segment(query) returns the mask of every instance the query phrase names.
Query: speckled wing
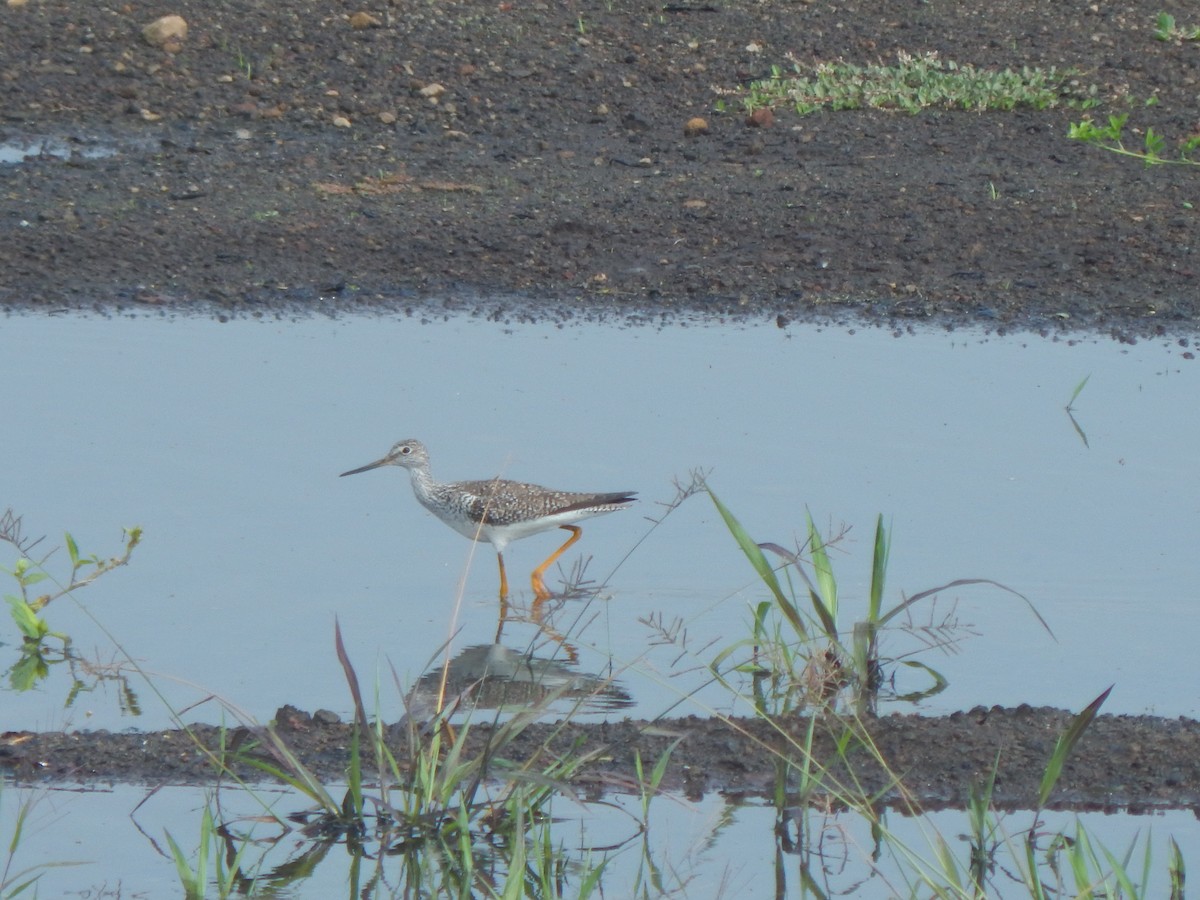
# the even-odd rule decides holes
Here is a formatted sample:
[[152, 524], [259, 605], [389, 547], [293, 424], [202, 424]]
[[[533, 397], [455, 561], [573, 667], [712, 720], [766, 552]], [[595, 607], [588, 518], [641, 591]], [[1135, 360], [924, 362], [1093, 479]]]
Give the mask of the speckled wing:
[[452, 487], [460, 492], [465, 502], [465, 510], [471, 521], [500, 526], [529, 521], [556, 514], [577, 511], [597, 514], [614, 511], [633, 501], [636, 492], [587, 493], [555, 491], [537, 485], [500, 479], [489, 481], [459, 482]]

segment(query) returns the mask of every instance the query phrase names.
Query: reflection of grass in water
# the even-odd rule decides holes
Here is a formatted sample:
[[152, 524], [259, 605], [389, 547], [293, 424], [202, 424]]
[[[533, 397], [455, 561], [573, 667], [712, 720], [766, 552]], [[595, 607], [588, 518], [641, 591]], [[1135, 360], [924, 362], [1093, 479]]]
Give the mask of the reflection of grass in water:
[[[25, 829], [38, 803], [45, 795], [44, 791], [30, 792], [25, 798], [19, 801], [19, 806], [10, 835], [0, 834], [0, 847], [4, 848], [0, 856], [0, 898], [8, 899], [26, 895], [31, 890], [36, 897], [37, 883], [48, 870], [61, 867], [84, 865], [81, 862], [56, 861], [48, 860], [18, 869], [18, 857]], [[0, 777], [0, 803], [7, 801], [8, 795], [14, 790]]]

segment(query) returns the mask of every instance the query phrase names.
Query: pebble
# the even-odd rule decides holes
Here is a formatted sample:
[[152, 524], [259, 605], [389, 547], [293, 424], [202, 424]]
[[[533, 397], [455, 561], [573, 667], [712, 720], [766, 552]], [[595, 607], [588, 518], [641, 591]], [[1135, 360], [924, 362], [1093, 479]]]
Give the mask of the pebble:
[[746, 119], [746, 124], [751, 127], [769, 128], [774, 124], [774, 116], [772, 110], [765, 107], [761, 107], [754, 110]]
[[380, 27], [382, 23], [376, 17], [364, 11], [360, 11], [352, 14], [349, 19], [350, 26], [356, 30], [362, 30]]
[[173, 53], [182, 48], [182, 44], [186, 39], [188, 31], [187, 23], [180, 15], [166, 15], [146, 25], [142, 30], [142, 36], [146, 43]]

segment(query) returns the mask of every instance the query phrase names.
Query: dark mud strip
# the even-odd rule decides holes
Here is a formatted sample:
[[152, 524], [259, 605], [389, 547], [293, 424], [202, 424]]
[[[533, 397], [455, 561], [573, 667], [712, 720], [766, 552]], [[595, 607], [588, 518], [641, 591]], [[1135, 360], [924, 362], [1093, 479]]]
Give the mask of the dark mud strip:
[[[674, 750], [663, 787], [697, 797], [713, 791], [733, 795], [764, 795], [772, 793], [778, 752], [790, 752], [781, 731], [759, 720], [740, 719], [729, 722], [691, 717], [654, 723], [627, 721], [593, 725], [533, 725], [500, 753], [512, 761], [548, 760], [547, 752], [583, 754], [602, 747], [601, 762], [588, 766], [574, 782], [583, 794], [633, 790], [635, 750], [646, 760], [656, 760], [679, 735], [684, 738]], [[1021, 707], [1016, 709], [978, 709], [938, 719], [898, 715], [866, 720], [867, 734], [919, 805], [927, 809], [963, 805], [972, 785], [985, 779], [999, 756], [994, 802], [1004, 809], [1033, 806], [1045, 765], [1072, 715], [1060, 709]], [[1069, 760], [1049, 806], [1082, 809], [1200, 809], [1200, 721], [1142, 716], [1100, 716], [1095, 720]], [[185, 732], [163, 731], [139, 734], [10, 732], [0, 737], [0, 769], [21, 782], [213, 783], [214, 769]], [[344, 778], [351, 730], [344, 724], [284, 706], [277, 715], [277, 732], [303, 763], [328, 781]], [[885, 790], [892, 780], [861, 745], [847, 756], [856, 778], [866, 791]], [[834, 760], [832, 726], [822, 721], [815, 750], [817, 760]], [[222, 734], [212, 726], [196, 726], [193, 733], [210, 748], [218, 748]], [[473, 726], [468, 737], [473, 752], [479, 752], [491, 733], [487, 727]], [[808, 720], [796, 719], [780, 725], [801, 742]], [[403, 728], [392, 727], [390, 744], [403, 760]], [[261, 776], [254, 768], [238, 763], [238, 774], [257, 781]], [[841, 762], [831, 769], [835, 778], [847, 775]], [[226, 744], [254, 736], [225, 734]], [[894, 804], [898, 799], [894, 790], [884, 795]]]

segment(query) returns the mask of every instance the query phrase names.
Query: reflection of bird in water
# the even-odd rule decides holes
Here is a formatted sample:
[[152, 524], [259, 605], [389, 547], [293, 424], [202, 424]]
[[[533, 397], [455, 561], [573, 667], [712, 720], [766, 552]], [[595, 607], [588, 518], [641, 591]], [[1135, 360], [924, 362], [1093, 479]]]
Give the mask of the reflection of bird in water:
[[[452, 697], [470, 690], [469, 704], [476, 708], [525, 708], [548, 699], [566, 698], [573, 700], [583, 699], [583, 709], [590, 711], [616, 710], [632, 707], [632, 699], [626, 691], [612, 680], [577, 671], [571, 664], [562, 660], [541, 658], [513, 650], [497, 643], [476, 645], [465, 649], [449, 662], [445, 680], [445, 696]], [[413, 694], [434, 700], [442, 691], [443, 669], [439, 666], [419, 679]]]

